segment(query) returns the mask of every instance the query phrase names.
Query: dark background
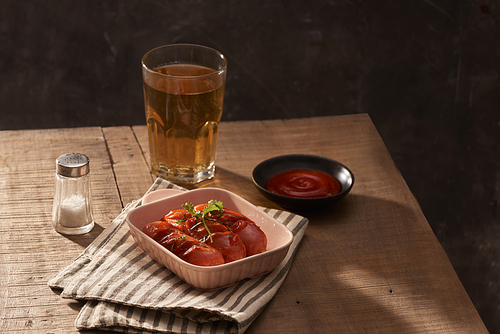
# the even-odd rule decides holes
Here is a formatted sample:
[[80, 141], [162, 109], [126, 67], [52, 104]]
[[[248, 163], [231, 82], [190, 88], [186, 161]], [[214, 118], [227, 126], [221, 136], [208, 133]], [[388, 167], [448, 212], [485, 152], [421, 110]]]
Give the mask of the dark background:
[[500, 80], [499, 2], [491, 0], [381, 0], [299, 1], [287, 0], [217, 1], [129, 0], [77, 1], [61, 0], [33, 1], [1, 0], [0, 23], [0, 108], [0, 129], [21, 129], [145, 124], [143, 104], [140, 59], [145, 52], [159, 45], [184, 42], [211, 46], [225, 54], [229, 61], [223, 121], [246, 120], [368, 113], [379, 131], [403, 176], [421, 205], [423, 211], [490, 332], [499, 334], [500, 304]]

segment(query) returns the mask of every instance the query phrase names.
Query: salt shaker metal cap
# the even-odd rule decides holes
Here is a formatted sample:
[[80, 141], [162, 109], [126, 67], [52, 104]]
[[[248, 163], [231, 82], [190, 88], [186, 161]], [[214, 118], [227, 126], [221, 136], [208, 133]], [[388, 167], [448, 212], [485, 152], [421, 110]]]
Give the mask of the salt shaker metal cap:
[[56, 160], [57, 172], [60, 175], [68, 177], [79, 177], [88, 174], [90, 170], [89, 165], [89, 158], [83, 154], [77, 153], [70, 153], [59, 156]]

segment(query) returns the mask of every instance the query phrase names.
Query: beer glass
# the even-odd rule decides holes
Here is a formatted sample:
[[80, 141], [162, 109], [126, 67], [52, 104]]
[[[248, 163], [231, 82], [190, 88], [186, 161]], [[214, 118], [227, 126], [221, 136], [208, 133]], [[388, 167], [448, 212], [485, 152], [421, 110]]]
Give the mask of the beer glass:
[[204, 46], [187, 44], [174, 44], [155, 48], [144, 55], [142, 59], [143, 86], [150, 153], [151, 173], [170, 181], [178, 183], [194, 184], [214, 177], [218, 130], [223, 108], [223, 102], [226, 78], [227, 60], [220, 52]]

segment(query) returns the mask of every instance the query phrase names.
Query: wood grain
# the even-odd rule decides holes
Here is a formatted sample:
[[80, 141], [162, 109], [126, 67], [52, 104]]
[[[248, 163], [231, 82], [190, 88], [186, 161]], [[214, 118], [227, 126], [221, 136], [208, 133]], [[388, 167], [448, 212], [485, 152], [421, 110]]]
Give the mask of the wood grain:
[[145, 158], [141, 149], [138, 144], [136, 136], [130, 127], [111, 127], [102, 129], [105, 137], [113, 169], [123, 206], [134, 200], [139, 199], [149, 188], [154, 180], [149, 171], [149, 165]]
[[[354, 333], [373, 332], [396, 333], [487, 333], [486, 329], [409, 189], [396, 167], [368, 114], [333, 117], [221, 123], [215, 178], [189, 188], [218, 187], [235, 192], [255, 204], [274, 208], [278, 206], [264, 198], [252, 184], [251, 175], [253, 167], [263, 160], [278, 155], [294, 153], [317, 154], [337, 160], [348, 166], [355, 175], [355, 184], [350, 194], [341, 202], [324, 210], [298, 213], [308, 218], [310, 223], [286, 280], [276, 295], [246, 333]], [[154, 179], [149, 172], [149, 156], [146, 126], [89, 128], [0, 132], [0, 232], [0, 332], [75, 333], [74, 320], [82, 304], [62, 299], [47, 287], [47, 280], [79, 254], [109, 223], [127, 203], [142, 196]], [[91, 161], [92, 183], [96, 228], [86, 236], [65, 237], [55, 232], [50, 223], [56, 158], [59, 154], [77, 151], [88, 155]]]
[[[75, 333], [74, 320], [81, 306], [79, 303], [62, 299], [47, 286], [47, 281], [63, 267], [70, 263], [101, 232], [122, 209], [118, 193], [101, 128], [78, 128], [74, 129], [12, 131], [0, 131], [0, 200], [1, 204], [0, 217], [0, 288], [0, 332], [23, 333], [30, 331], [53, 333]], [[51, 225], [51, 214], [54, 188], [55, 160], [60, 154], [75, 152], [86, 154], [90, 160], [93, 209], [96, 226], [92, 232], [82, 236], [68, 237], [58, 234]]]

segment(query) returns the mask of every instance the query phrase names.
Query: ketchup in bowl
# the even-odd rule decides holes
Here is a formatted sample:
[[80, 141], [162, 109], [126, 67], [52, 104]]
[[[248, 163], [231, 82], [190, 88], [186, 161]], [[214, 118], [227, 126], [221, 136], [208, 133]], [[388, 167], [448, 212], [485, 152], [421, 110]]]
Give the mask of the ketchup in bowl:
[[328, 173], [321, 171], [309, 169], [291, 169], [279, 173], [269, 178], [264, 187], [269, 191], [279, 195], [298, 198], [318, 198], [331, 196], [340, 193], [342, 189], [339, 181]]

